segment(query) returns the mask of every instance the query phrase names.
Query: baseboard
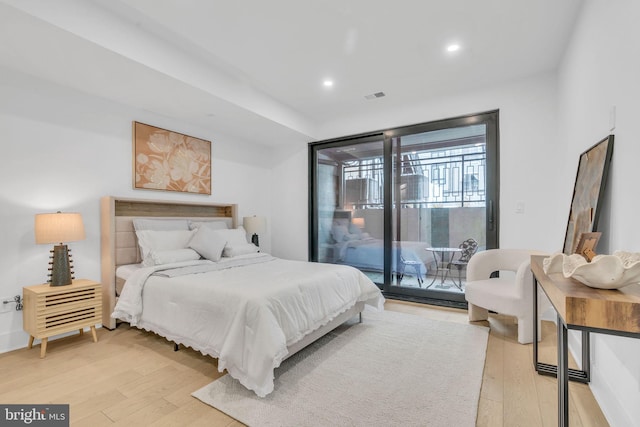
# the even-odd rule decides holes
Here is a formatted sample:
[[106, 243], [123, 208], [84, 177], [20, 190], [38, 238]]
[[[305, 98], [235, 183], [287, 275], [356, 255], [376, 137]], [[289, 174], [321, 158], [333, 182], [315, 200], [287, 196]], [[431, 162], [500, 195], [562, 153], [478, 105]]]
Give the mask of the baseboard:
[[[616, 396], [620, 391], [610, 383], [605, 375], [602, 375], [598, 365], [594, 362], [593, 355], [593, 334], [590, 342], [592, 342], [591, 354], [592, 360], [590, 374], [590, 381], [588, 385], [595, 399], [602, 411], [610, 426], [640, 426], [638, 422], [633, 420], [629, 415], [627, 410], [622, 406]], [[581, 370], [582, 368], [582, 337], [580, 331], [569, 331], [568, 338], [569, 351]]]
[[22, 330], [18, 330], [9, 332], [0, 334], [0, 353], [5, 353], [11, 351], [16, 350], [27, 347], [29, 338], [29, 335]]
[[591, 372], [591, 381], [589, 386], [607, 421], [612, 426], [639, 426], [638, 420], [634, 420], [628, 414], [627, 410], [623, 407], [615, 396], [619, 393], [607, 380], [605, 376], [601, 375], [596, 366]]

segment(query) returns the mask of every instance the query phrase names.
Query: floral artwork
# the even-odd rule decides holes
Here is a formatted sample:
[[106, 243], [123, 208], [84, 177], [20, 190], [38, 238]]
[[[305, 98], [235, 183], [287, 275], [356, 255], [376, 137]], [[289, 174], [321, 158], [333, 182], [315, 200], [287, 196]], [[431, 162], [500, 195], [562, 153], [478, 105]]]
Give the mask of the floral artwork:
[[134, 188], [173, 191], [203, 194], [211, 194], [211, 142], [134, 121]]

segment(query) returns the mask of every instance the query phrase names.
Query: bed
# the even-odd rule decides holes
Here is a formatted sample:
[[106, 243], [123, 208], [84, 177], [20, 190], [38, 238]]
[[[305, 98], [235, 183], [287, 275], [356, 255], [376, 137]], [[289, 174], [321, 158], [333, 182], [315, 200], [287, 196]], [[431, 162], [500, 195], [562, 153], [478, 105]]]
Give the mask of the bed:
[[[320, 230], [321, 239], [325, 249], [324, 253], [332, 255], [327, 262], [349, 265], [365, 271], [378, 272], [384, 272], [384, 249], [383, 240], [371, 237], [365, 230], [359, 228], [353, 221], [349, 211], [335, 211], [330, 226], [326, 231]], [[428, 272], [428, 265], [433, 262], [425, 248], [430, 246], [427, 242], [407, 241], [394, 241], [392, 249], [392, 274], [404, 275], [407, 265], [411, 266], [410, 274], [416, 274], [420, 278], [425, 277]]]
[[[352, 266], [367, 271], [382, 272], [384, 268], [383, 242], [381, 239], [367, 238], [368, 239], [354, 240], [346, 242], [336, 243], [334, 249], [337, 254], [337, 258], [336, 262]], [[421, 251], [427, 253], [424, 248], [429, 246], [422, 242], [393, 242], [392, 255], [392, 274], [403, 274], [405, 271], [405, 264], [408, 262], [416, 266], [421, 277], [426, 276], [428, 270], [426, 264], [426, 258], [418, 255]]]
[[[114, 329], [116, 318], [218, 359], [218, 370], [226, 369], [230, 375], [259, 396], [265, 396], [273, 390], [273, 371], [285, 359], [347, 320], [361, 313], [366, 304], [381, 310], [384, 300], [378, 288], [363, 274], [353, 267], [277, 259], [266, 253], [237, 250], [244, 244], [250, 245], [243, 230], [237, 228], [236, 205], [166, 202], [106, 197], [101, 199], [103, 301], [105, 316], [103, 326]], [[191, 234], [189, 244], [207, 254], [206, 258], [184, 258], [188, 251], [179, 249], [149, 251], [149, 236], [162, 236], [162, 241], [168, 241], [166, 236], [179, 236], [182, 240], [189, 232], [172, 228], [178, 223], [182, 227], [188, 223]], [[219, 247], [219, 235], [228, 236], [221, 255], [217, 260], [207, 252], [211, 246]], [[150, 231], [135, 229], [142, 224], [152, 224]], [[196, 235], [206, 246], [203, 250], [196, 244]], [[213, 232], [218, 237], [212, 238], [211, 229], [227, 229]], [[241, 233], [245, 242], [236, 241]]]

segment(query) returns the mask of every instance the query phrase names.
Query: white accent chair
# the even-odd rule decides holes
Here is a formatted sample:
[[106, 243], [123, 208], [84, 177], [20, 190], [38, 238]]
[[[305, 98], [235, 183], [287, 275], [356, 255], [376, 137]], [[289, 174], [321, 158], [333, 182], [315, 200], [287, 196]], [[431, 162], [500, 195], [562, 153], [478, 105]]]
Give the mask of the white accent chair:
[[[530, 267], [530, 256], [541, 252], [527, 250], [513, 249], [492, 249], [476, 253], [470, 260], [467, 267], [467, 282], [465, 288], [465, 297], [468, 302], [468, 311], [469, 321], [479, 321], [488, 319], [488, 310], [517, 317], [518, 327], [518, 343], [525, 344], [533, 342], [533, 279]], [[515, 277], [511, 274], [502, 274], [503, 277], [490, 278], [494, 271], [510, 271], [515, 273]], [[537, 330], [540, 331], [540, 323]]]

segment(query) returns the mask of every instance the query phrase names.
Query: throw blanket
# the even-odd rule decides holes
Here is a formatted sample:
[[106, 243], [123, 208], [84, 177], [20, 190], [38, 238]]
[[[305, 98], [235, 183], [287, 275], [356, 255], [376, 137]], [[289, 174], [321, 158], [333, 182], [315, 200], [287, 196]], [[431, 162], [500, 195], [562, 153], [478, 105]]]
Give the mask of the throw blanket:
[[[329, 322], [361, 300], [378, 309], [382, 309], [384, 300], [378, 287], [360, 271], [348, 266], [281, 260], [265, 254], [252, 254], [253, 256], [234, 257], [222, 263], [194, 261], [167, 266], [145, 268], [136, 273], [126, 282], [112, 317], [116, 317], [217, 358], [219, 371], [226, 369], [230, 375], [259, 396], [265, 396], [273, 390], [273, 371], [288, 354], [287, 347]], [[214, 271], [182, 275], [190, 269], [210, 269]]]

